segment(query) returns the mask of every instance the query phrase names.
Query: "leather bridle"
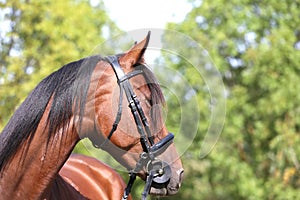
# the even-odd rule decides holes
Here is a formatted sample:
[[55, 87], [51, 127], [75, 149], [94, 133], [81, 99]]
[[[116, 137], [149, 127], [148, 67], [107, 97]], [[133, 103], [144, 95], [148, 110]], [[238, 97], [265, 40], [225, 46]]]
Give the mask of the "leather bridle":
[[139, 155], [139, 159], [136, 164], [135, 168], [129, 171], [130, 178], [126, 187], [123, 195], [122, 200], [126, 200], [131, 191], [132, 186], [136, 178], [138, 172], [139, 172], [145, 168], [147, 176], [145, 185], [144, 190], [142, 194], [142, 199], [146, 199], [152, 185], [165, 186], [169, 181], [171, 177], [171, 169], [168, 163], [160, 160], [157, 157], [165, 151], [173, 141], [174, 135], [170, 133], [156, 144], [154, 142], [154, 137], [151, 133], [151, 131], [146, 117], [138, 99], [138, 98], [134, 92], [129, 80], [131, 78], [138, 75], [144, 74], [143, 70], [139, 67], [135, 67], [135, 70], [126, 74], [125, 74], [118, 61], [118, 56], [114, 55], [105, 57], [105, 60], [110, 63], [115, 73], [120, 90], [118, 109], [117, 115], [110, 132], [105, 142], [111, 138], [113, 134], [116, 130], [121, 119], [122, 111], [122, 104], [123, 92], [125, 92], [130, 108], [136, 124], [137, 129], [140, 135], [140, 142], [144, 151]]

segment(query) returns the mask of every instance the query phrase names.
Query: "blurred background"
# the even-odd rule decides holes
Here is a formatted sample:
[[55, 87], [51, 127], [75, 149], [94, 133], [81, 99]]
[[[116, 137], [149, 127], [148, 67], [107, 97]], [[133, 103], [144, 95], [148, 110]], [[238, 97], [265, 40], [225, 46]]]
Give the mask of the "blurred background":
[[[180, 193], [168, 199], [208, 200], [227, 199], [300, 199], [300, 52], [300, 0], [288, 0], [284, 1], [268, 0], [255, 1], [251, 0], [227, 1], [223, 0], [155, 1], [124, 1], [68, 0], [64, 1], [30, 0], [0, 0], [0, 132], [16, 108], [36, 85], [45, 77], [67, 63], [90, 55], [94, 47], [118, 34], [137, 28], [164, 28], [178, 31], [189, 36], [203, 47], [208, 53], [221, 74], [226, 90], [226, 117], [221, 136], [211, 153], [204, 158], [200, 157], [199, 147], [207, 131], [211, 113], [209, 91], [205, 90], [205, 81], [194, 76], [194, 70], [186, 70], [185, 62], [177, 58], [176, 62], [167, 56], [164, 58], [171, 68], [181, 73], [196, 93], [200, 114], [200, 120], [196, 135], [192, 143], [181, 157], [185, 168], [185, 177]], [[170, 94], [167, 99], [168, 109], [173, 115], [166, 118], [169, 129], [177, 130], [177, 121], [180, 117], [180, 107]], [[92, 151], [100, 151], [79, 143], [74, 152], [88, 154]], [[134, 199], [139, 199], [144, 183], [140, 180], [133, 188]], [[158, 73], [159, 79], [164, 80], [169, 78]], [[186, 125], [182, 131], [188, 132], [191, 125]], [[128, 178], [125, 172], [120, 172], [127, 182]], [[175, 42], [177, 38], [168, 38], [169, 43]], [[184, 107], [192, 112], [193, 108]], [[187, 52], [191, 49], [182, 49]]]

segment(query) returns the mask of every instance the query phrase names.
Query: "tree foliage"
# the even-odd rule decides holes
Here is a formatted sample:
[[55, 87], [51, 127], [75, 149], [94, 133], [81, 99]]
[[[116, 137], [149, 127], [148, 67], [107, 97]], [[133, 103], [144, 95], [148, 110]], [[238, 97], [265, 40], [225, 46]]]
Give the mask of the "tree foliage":
[[95, 46], [101, 43], [105, 40], [104, 33], [111, 35], [114, 31], [118, 31], [114, 24], [106, 14], [103, 3], [93, 7], [88, 2], [83, 0], [75, 1], [51, 1], [45, 0], [41, 1], [35, 0], [22, 1], [14, 0], [9, 1], [1, 1], [0, 6], [1, 12], [3, 13], [1, 21], [2, 25], [0, 44], [0, 110], [0, 130], [4, 126], [17, 106], [28, 94], [39, 81], [64, 64], [81, 58], [89, 55]]
[[[300, 21], [298, 9], [300, 1], [251, 1], [247, 0], [237, 1], [227, 1], [223, 0], [211, 1], [191, 1], [194, 7], [181, 24], [169, 24], [168, 28], [177, 30], [192, 37], [207, 50], [221, 73], [228, 92], [226, 122], [220, 139], [216, 146], [209, 156], [203, 159], [196, 157], [189, 157], [196, 147], [200, 148], [199, 141], [195, 140], [193, 145], [183, 158], [186, 170], [186, 178], [178, 199], [294, 199], [299, 198], [300, 180], [299, 166], [300, 150], [300, 120], [299, 116], [300, 112], [300, 59]], [[179, 63], [175, 68], [183, 71], [185, 67]], [[209, 119], [203, 115], [202, 122], [208, 124]], [[192, 78], [193, 74], [186, 71], [185, 76]], [[199, 87], [196, 83], [193, 87]], [[202, 130], [197, 134], [203, 134]]]

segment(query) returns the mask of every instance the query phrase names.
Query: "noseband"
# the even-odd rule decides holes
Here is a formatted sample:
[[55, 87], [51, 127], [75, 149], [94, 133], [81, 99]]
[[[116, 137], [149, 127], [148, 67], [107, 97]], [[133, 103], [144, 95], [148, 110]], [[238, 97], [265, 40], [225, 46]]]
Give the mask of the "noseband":
[[124, 72], [119, 64], [117, 56], [108, 56], [104, 59], [110, 63], [116, 75], [118, 84], [120, 89], [118, 109], [117, 115], [111, 130], [105, 142], [111, 138], [113, 134], [116, 130], [119, 123], [121, 119], [122, 111], [122, 104], [123, 92], [125, 92], [130, 108], [136, 124], [137, 129], [140, 135], [140, 141], [143, 151], [140, 155], [140, 158], [137, 162], [135, 168], [129, 171], [130, 178], [123, 195], [122, 200], [126, 200], [131, 191], [131, 189], [136, 178], [138, 172], [145, 168], [147, 173], [146, 184], [143, 191], [142, 195], [142, 199], [146, 199], [152, 185], [155, 185], [159, 187], [163, 186], [168, 183], [171, 177], [171, 169], [169, 165], [165, 162], [158, 159], [157, 157], [165, 151], [173, 141], [174, 135], [170, 133], [156, 144], [154, 142], [154, 137], [151, 133], [149, 125], [146, 117], [138, 99], [134, 92], [132, 87], [129, 81], [129, 79], [137, 75], [144, 74], [143, 70], [138, 68], [131, 72], [126, 74]]

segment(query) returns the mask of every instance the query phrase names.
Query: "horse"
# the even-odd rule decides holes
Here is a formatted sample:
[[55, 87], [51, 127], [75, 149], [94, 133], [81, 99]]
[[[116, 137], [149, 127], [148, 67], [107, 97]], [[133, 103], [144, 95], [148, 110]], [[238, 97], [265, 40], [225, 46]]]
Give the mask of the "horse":
[[[77, 154], [72, 154], [62, 168], [60, 169], [59, 174], [63, 179], [73, 187], [81, 194], [88, 199], [93, 200], [101, 199], [102, 200], [119, 199], [122, 195], [126, 185], [122, 177], [110, 167], [102, 162], [94, 158], [83, 155]], [[57, 194], [57, 192], [53, 190], [52, 194]], [[129, 196], [128, 200], [131, 200], [131, 196]]]
[[[59, 172], [69, 157], [76, 144], [83, 138], [88, 138], [95, 147], [106, 151], [129, 171], [130, 177], [121, 199], [127, 199], [137, 175], [146, 182], [141, 198], [145, 200], [148, 194], [165, 196], [176, 194], [180, 188], [183, 176], [183, 169], [181, 161], [173, 142], [174, 135], [168, 132], [163, 120], [161, 111], [153, 108], [164, 104], [164, 97], [153, 73], [144, 61], [144, 55], [150, 39], [150, 31], [145, 39], [135, 45], [126, 52], [112, 56], [103, 57], [99, 55], [92, 56], [75, 61], [65, 65], [42, 80], [17, 109], [5, 127], [0, 135], [0, 199], [47, 199], [46, 193], [56, 179]], [[123, 96], [127, 97], [128, 107], [123, 106], [126, 100]]]

